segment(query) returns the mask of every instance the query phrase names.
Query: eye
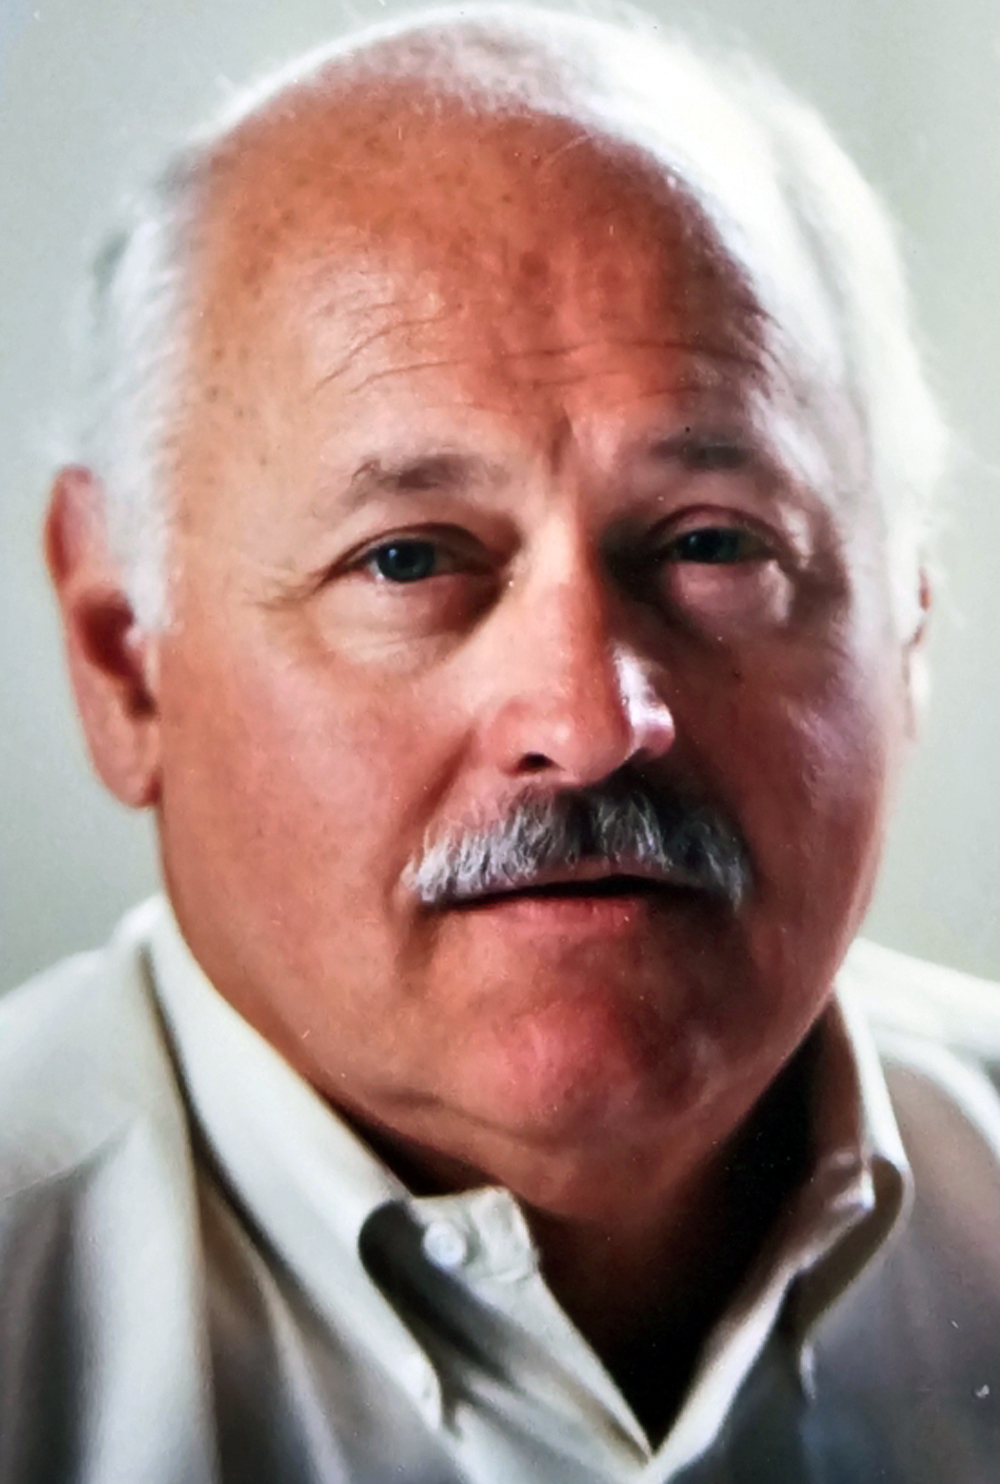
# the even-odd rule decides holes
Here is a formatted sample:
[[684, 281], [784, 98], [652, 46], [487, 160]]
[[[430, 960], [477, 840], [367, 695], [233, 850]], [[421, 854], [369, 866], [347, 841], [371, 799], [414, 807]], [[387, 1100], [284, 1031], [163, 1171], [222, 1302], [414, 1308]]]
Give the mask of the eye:
[[401, 538], [380, 545], [369, 553], [366, 563], [378, 578], [396, 584], [407, 584], [420, 582], [439, 574], [447, 565], [441, 547], [431, 540], [414, 538]]
[[769, 630], [787, 621], [794, 596], [794, 580], [783, 558], [781, 541], [724, 515], [716, 520], [713, 512], [704, 512], [698, 525], [698, 515], [692, 511], [687, 528], [671, 532], [655, 552], [653, 596], [672, 613], [719, 638], [727, 635], [734, 638]]
[[325, 570], [313, 591], [316, 615], [326, 634], [350, 640], [361, 651], [370, 644], [372, 654], [403, 656], [408, 643], [455, 640], [479, 621], [495, 599], [506, 554], [498, 542], [484, 541], [464, 527], [434, 524], [375, 534]]
[[708, 565], [727, 565], [761, 560], [770, 554], [765, 542], [753, 532], [738, 526], [708, 526], [682, 533], [661, 550], [661, 558], [667, 561]]

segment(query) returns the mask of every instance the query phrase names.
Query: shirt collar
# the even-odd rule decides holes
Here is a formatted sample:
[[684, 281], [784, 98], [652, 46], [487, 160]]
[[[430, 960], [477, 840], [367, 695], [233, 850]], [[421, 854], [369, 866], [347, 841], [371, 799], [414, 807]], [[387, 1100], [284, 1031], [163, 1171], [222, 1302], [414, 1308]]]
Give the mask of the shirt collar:
[[788, 1331], [799, 1348], [804, 1381], [809, 1384], [809, 1338], [814, 1328], [870, 1262], [911, 1209], [914, 1184], [874, 1039], [851, 984], [849, 966], [838, 977], [836, 995], [821, 1021], [822, 1050], [817, 1065], [812, 1105], [815, 1156], [810, 1177], [798, 1196], [797, 1224], [813, 1236], [804, 1245], [786, 1316]]
[[441, 1398], [439, 1380], [420, 1346], [369, 1278], [358, 1247], [362, 1231], [374, 1211], [409, 1197], [404, 1187], [310, 1086], [214, 988], [190, 952], [165, 898], [150, 902], [143, 924], [155, 987], [196, 1135], [224, 1189], [293, 1275], [317, 1313], [336, 1331], [347, 1325], [360, 1345], [389, 1367], [432, 1423], [440, 1422]]
[[875, 1046], [862, 1016], [849, 1000], [842, 1000], [839, 990], [814, 1029], [813, 1058], [805, 1111], [812, 1133], [807, 1175], [790, 1197], [739, 1290], [707, 1339], [685, 1401], [657, 1457], [657, 1466], [681, 1471], [708, 1449], [742, 1384], [772, 1336], [779, 1332], [788, 1345], [804, 1392], [812, 1396], [812, 1333], [886, 1240], [907, 1204], [910, 1176]]

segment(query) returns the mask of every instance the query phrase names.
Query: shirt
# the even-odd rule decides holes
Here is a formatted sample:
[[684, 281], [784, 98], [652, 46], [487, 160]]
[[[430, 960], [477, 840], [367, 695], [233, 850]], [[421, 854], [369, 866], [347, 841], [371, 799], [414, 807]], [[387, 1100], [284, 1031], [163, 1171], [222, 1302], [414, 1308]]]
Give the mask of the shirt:
[[162, 898], [129, 915], [105, 950], [68, 961], [0, 1001], [0, 1484], [278, 1484], [460, 1484], [655, 1484], [997, 1484], [1000, 1466], [1000, 1101], [990, 1077], [1000, 1061], [1000, 990], [861, 942], [854, 945], [819, 1029], [809, 1097], [813, 1160], [743, 1284], [705, 1344], [687, 1395], [665, 1440], [653, 1449], [618, 1388], [546, 1286], [526, 1222], [513, 1196], [497, 1187], [419, 1200], [206, 981]]

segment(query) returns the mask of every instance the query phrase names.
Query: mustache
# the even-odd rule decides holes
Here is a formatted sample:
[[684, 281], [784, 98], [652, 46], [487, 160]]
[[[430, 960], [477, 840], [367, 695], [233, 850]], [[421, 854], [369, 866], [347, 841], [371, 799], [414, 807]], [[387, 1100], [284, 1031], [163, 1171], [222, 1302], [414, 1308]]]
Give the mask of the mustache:
[[595, 786], [523, 794], [503, 816], [489, 823], [450, 830], [428, 842], [404, 874], [404, 883], [426, 908], [440, 908], [507, 891], [529, 888], [583, 864], [605, 866], [609, 873], [636, 874], [662, 883], [701, 891], [737, 909], [751, 886], [750, 854], [740, 831], [713, 806], [686, 801], [676, 790], [624, 771]]

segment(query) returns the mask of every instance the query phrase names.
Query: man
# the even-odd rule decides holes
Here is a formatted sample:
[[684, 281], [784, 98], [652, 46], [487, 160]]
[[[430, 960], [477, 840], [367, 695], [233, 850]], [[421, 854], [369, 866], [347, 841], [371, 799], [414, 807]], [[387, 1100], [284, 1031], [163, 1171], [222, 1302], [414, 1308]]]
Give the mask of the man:
[[[908, 335], [899, 270], [879, 208], [815, 118], [769, 84], [636, 31], [524, 9], [435, 14], [351, 39], [268, 84], [181, 153], [100, 267], [93, 415], [81, 462], [57, 476], [45, 534], [78, 702], [97, 771], [120, 800], [157, 811], [167, 895], [128, 918], [107, 950], [56, 968], [0, 1007], [0, 1481], [195, 1481], [977, 1481], [994, 1480], [1000, 1455], [1000, 1106], [987, 1075], [1000, 1030], [988, 987], [860, 945], [833, 986], [870, 896], [892, 784], [911, 737], [928, 592], [923, 545], [944, 440]], [[883, 1025], [875, 1051], [861, 1000]]]

